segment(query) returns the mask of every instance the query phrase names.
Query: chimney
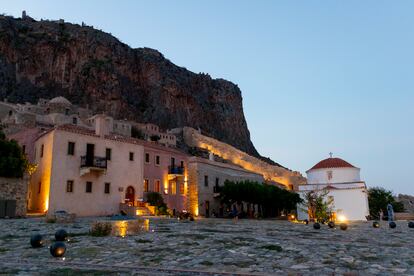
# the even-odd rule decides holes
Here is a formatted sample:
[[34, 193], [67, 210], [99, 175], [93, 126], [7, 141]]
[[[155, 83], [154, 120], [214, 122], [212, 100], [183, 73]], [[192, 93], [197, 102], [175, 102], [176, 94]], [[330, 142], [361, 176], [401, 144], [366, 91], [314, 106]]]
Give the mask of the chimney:
[[26, 12], [24, 9], [22, 12], [22, 19], [26, 19], [26, 15], [27, 17]]
[[102, 138], [106, 136], [104, 135], [109, 135], [111, 131], [112, 133], [113, 119], [110, 117], [104, 115], [104, 114], [100, 114], [95, 116], [95, 134], [101, 137]]

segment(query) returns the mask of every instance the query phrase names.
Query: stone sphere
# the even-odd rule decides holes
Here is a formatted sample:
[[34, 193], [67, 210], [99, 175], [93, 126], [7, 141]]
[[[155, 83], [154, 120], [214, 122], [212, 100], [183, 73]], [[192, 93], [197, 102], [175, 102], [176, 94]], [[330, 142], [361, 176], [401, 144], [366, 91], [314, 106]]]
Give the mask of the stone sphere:
[[414, 222], [410, 221], [408, 224], [409, 229], [410, 228], [414, 228]]
[[316, 229], [320, 229], [321, 228], [320, 224], [316, 222], [316, 223], [313, 224], [313, 228]]
[[329, 228], [334, 228], [335, 227], [335, 223], [332, 221], [331, 220], [328, 224]]
[[55, 236], [55, 240], [58, 241], [65, 241], [67, 239], [68, 235], [68, 234], [64, 229], [60, 229], [56, 231]]
[[340, 229], [345, 231], [346, 229], [347, 231], [348, 225], [345, 223], [341, 223], [340, 225]]
[[43, 236], [39, 234], [35, 234], [31, 236], [30, 243], [33, 248], [37, 248], [42, 247], [44, 242], [43, 240]]
[[379, 228], [380, 226], [379, 222], [378, 221], [374, 221], [373, 223], [373, 227], [375, 228]]
[[389, 227], [393, 229], [396, 228], [397, 225], [396, 224], [394, 221], [390, 221], [392, 222], [389, 222]]
[[66, 248], [65, 243], [61, 241], [58, 241], [54, 243], [50, 246], [50, 252], [53, 257], [61, 257], [65, 254], [66, 250]]

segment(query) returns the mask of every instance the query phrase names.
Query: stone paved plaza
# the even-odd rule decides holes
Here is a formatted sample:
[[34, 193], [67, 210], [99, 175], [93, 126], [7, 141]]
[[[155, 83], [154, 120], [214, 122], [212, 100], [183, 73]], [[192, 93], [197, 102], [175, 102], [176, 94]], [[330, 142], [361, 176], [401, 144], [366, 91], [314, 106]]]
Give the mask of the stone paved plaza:
[[[150, 231], [133, 236], [119, 237], [92, 237], [88, 235], [89, 227], [97, 218], [78, 219], [75, 223], [66, 224], [46, 223], [42, 217], [16, 220], [0, 220], [0, 272], [13, 275], [142, 275], [219, 275], [223, 274], [260, 275], [288, 274], [295, 275], [336, 275], [393, 275], [397, 274], [414, 275], [414, 256], [412, 248], [414, 240], [414, 229], [409, 229], [406, 222], [398, 222], [397, 229], [389, 229], [385, 221], [379, 229], [372, 228], [370, 223], [351, 224], [347, 231], [331, 229], [324, 225], [320, 230], [314, 230], [312, 225], [296, 224], [285, 221], [263, 220], [242, 220], [200, 219], [193, 222], [182, 222], [172, 219], [150, 218]], [[54, 259], [49, 253], [48, 247], [56, 229], [65, 228], [72, 236], [67, 244], [67, 251], [64, 259]], [[30, 236], [35, 233], [44, 234], [48, 242], [42, 249], [32, 249], [29, 244]]]

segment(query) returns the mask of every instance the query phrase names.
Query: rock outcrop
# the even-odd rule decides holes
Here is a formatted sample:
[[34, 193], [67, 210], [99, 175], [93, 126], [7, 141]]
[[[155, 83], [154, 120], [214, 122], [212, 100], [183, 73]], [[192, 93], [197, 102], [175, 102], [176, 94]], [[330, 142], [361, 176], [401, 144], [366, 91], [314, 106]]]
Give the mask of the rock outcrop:
[[179, 127], [190, 126], [252, 155], [260, 157], [250, 139], [250, 135], [243, 112], [241, 92], [237, 85], [222, 79], [213, 79], [207, 74], [196, 74], [174, 64], [157, 51], [149, 48], [132, 49], [111, 35], [87, 26], [67, 23], [60, 21], [36, 21], [27, 16], [22, 19], [0, 16], [0, 99], [6, 98], [11, 102], [35, 102], [40, 98], [50, 98], [63, 95], [73, 103], [89, 107], [94, 112], [104, 112], [118, 119], [126, 119], [154, 123], [165, 129]]

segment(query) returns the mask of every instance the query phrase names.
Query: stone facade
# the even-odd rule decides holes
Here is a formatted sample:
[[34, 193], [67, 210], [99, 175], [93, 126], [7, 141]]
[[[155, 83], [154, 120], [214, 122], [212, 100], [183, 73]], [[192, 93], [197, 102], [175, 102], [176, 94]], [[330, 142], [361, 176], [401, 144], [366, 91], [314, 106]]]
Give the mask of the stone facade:
[[264, 180], [262, 175], [247, 171], [240, 167], [230, 164], [202, 158], [194, 157], [190, 157], [188, 163], [188, 183], [189, 187], [188, 192], [188, 210], [195, 215], [200, 215], [206, 217], [212, 216], [215, 213], [222, 216], [220, 209], [221, 208], [220, 201], [217, 196], [219, 193], [219, 187], [223, 186], [226, 180], [237, 182], [247, 180], [255, 181], [262, 183]]
[[18, 217], [22, 217], [26, 216], [27, 204], [28, 177], [18, 178], [6, 178], [0, 177], [0, 200], [16, 200], [16, 211], [15, 215]]

